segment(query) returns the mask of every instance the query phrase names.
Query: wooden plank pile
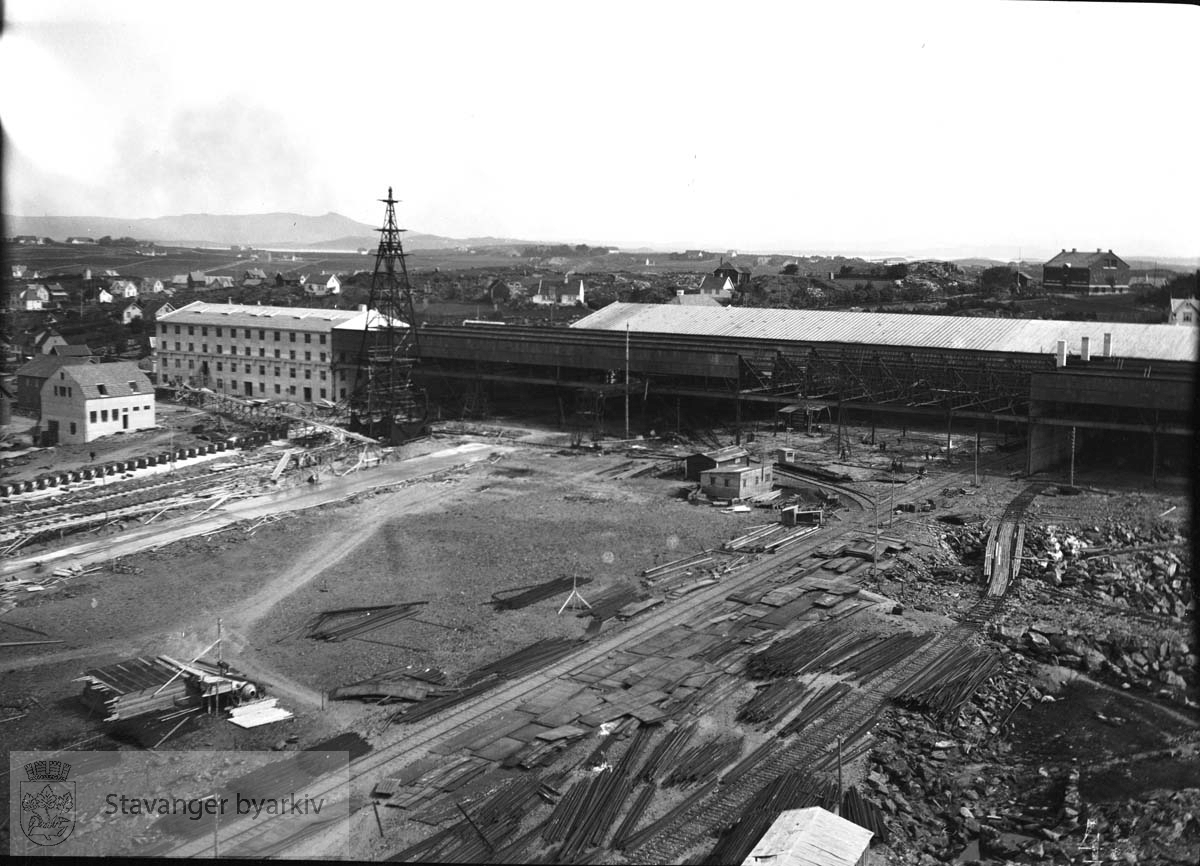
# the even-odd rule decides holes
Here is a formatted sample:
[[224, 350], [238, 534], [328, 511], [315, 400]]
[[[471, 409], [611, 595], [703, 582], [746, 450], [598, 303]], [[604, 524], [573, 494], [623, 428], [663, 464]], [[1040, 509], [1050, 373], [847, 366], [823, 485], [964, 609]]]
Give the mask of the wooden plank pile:
[[346, 608], [322, 612], [314, 616], [307, 625], [308, 637], [314, 639], [335, 642], [353, 638], [416, 614], [417, 608], [428, 602], [413, 602], [399, 604]]
[[76, 680], [85, 683], [82, 698], [90, 710], [105, 713], [104, 721], [116, 721], [155, 711], [172, 709], [178, 701], [183, 701], [195, 694], [195, 687], [188, 678], [181, 676], [178, 668], [158, 658], [148, 659], [139, 657], [102, 668], [92, 669]]

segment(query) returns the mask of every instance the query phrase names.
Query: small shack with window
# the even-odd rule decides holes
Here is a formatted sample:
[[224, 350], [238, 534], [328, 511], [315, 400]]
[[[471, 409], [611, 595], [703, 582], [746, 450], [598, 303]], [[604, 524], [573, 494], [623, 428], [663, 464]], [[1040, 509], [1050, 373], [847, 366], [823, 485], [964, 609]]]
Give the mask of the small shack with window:
[[769, 466], [757, 466], [753, 467], [735, 467], [707, 470], [702, 472], [700, 478], [700, 491], [711, 499], [726, 500], [737, 500], [749, 498], [771, 491], [773, 487], [773, 469]]

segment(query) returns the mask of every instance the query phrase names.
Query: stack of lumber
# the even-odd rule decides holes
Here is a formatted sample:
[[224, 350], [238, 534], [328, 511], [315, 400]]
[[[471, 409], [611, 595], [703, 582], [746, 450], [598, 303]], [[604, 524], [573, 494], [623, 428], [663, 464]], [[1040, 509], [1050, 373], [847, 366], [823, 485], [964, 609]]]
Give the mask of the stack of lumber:
[[180, 669], [161, 658], [147, 659], [139, 657], [102, 668], [90, 670], [76, 680], [85, 683], [82, 699], [90, 710], [105, 713], [104, 721], [126, 719], [146, 713], [174, 708], [177, 702], [185, 702], [195, 692], [192, 680], [181, 673]]

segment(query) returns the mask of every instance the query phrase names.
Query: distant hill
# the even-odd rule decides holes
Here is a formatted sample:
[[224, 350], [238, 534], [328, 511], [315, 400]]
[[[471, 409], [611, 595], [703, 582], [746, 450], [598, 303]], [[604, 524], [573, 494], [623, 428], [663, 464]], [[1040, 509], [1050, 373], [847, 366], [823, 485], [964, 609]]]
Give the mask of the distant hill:
[[83, 236], [95, 238], [128, 236], [143, 240], [164, 243], [183, 243], [206, 242], [214, 244], [263, 245], [270, 243], [309, 245], [329, 239], [353, 235], [372, 235], [372, 227], [332, 212], [321, 216], [308, 216], [291, 213], [250, 214], [244, 215], [191, 214], [137, 219], [80, 216], [50, 216], [40, 217], [4, 216], [6, 231], [9, 235], [28, 234], [50, 237], [60, 241], [70, 236]]
[[[248, 245], [262, 248], [291, 249], [354, 250], [361, 247], [376, 249], [379, 235], [373, 227], [332, 212], [321, 216], [281, 213], [235, 215], [191, 214], [150, 218], [121, 218], [78, 216], [54, 216], [32, 217], [4, 215], [6, 235], [36, 235], [62, 241], [68, 237], [79, 236], [94, 238], [126, 236], [164, 244], [204, 245]], [[529, 244], [537, 242], [491, 237], [459, 239], [408, 231], [402, 238], [407, 249], [453, 249], [457, 247], [486, 247]]]

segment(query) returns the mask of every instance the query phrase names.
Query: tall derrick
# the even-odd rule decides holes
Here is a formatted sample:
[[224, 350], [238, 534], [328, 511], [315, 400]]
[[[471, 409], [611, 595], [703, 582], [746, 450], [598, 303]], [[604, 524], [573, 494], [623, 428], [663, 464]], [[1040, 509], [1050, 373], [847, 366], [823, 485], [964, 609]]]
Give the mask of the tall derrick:
[[412, 370], [418, 356], [418, 338], [411, 290], [401, 238], [402, 229], [397, 226], [392, 188], [388, 188], [387, 198], [380, 200], [387, 206], [378, 249], [357, 365], [355, 394], [351, 401], [352, 429], [388, 444], [399, 444], [421, 433], [424, 429], [427, 411], [425, 395], [411, 384]]

